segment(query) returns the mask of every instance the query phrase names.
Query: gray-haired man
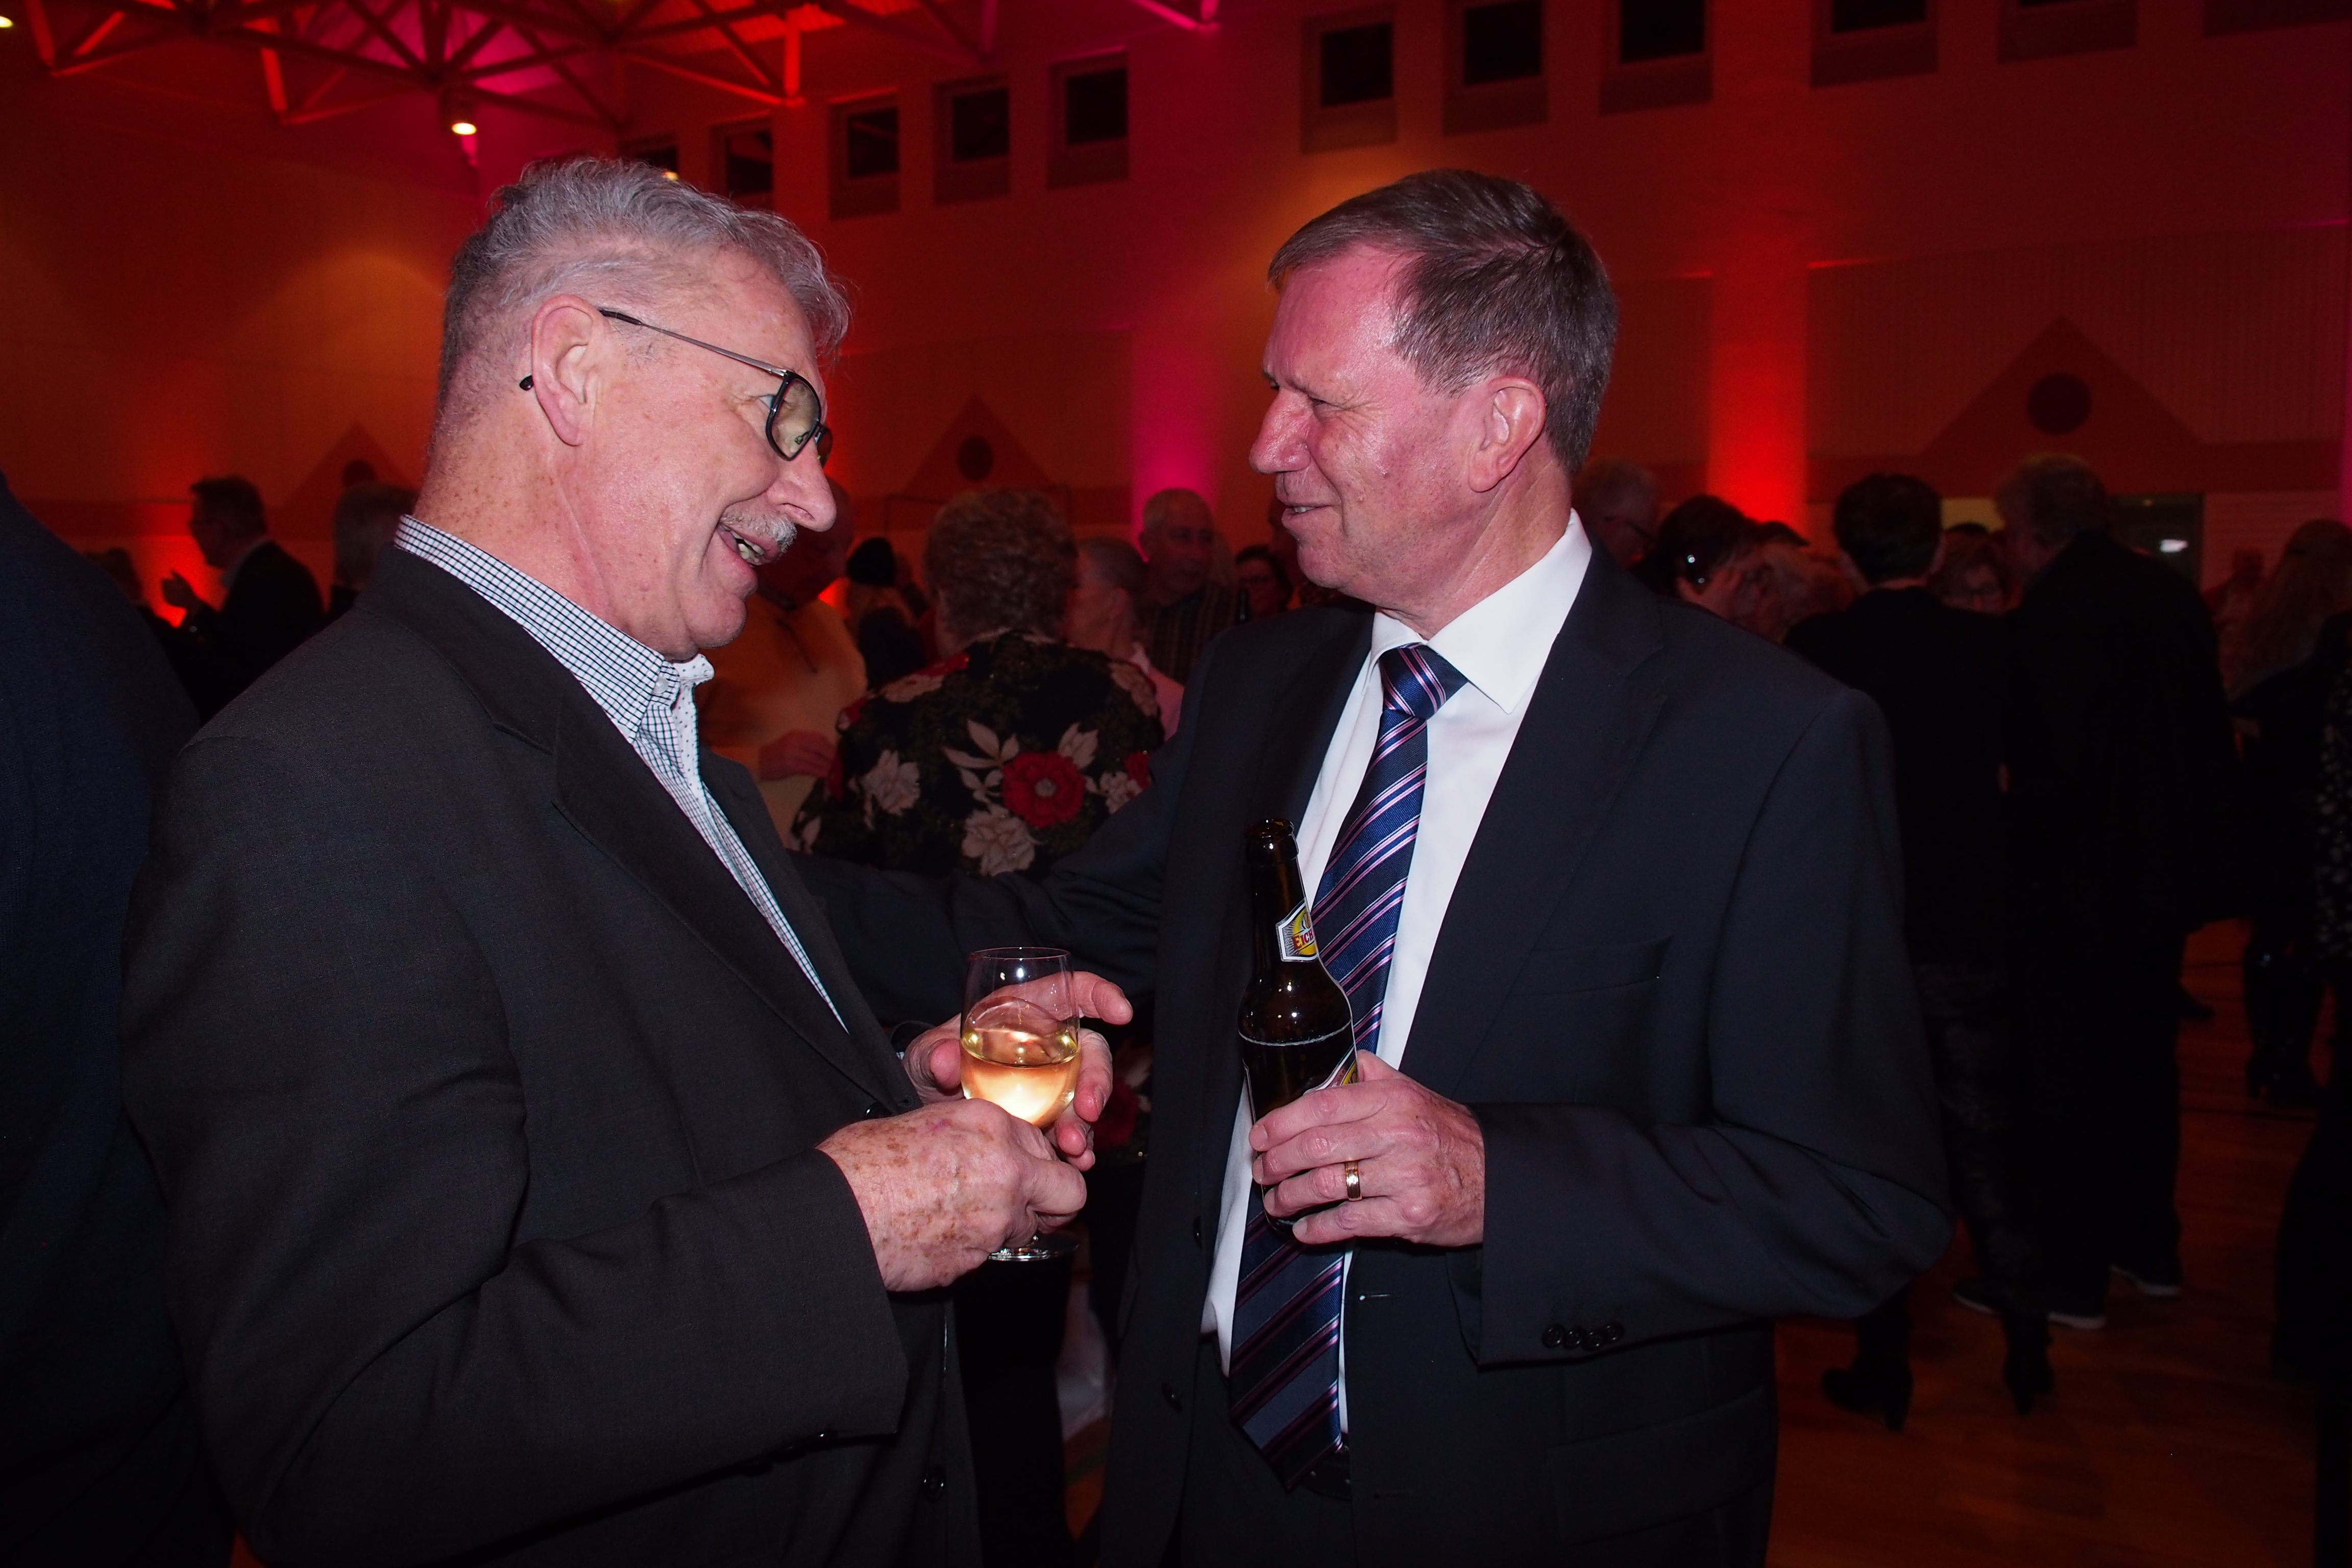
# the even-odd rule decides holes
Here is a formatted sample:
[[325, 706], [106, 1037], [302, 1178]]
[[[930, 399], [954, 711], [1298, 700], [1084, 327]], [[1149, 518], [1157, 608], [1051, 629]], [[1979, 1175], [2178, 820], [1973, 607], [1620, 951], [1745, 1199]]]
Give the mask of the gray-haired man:
[[[846, 313], [813, 247], [782, 218], [742, 211], [631, 164], [580, 161], [531, 170], [457, 256], [447, 305], [439, 412], [425, 490], [356, 608], [205, 731], [174, 765], [132, 921], [126, 998], [127, 1095], [168, 1189], [173, 1301], [215, 1465], [249, 1539], [270, 1563], [951, 1563], [976, 1558], [969, 1456], [939, 1287], [1082, 1199], [1088, 1128], [1074, 1114], [1047, 1137], [982, 1102], [944, 1101], [957, 1052], [940, 1030], [895, 1058], [791, 868], [750, 775], [698, 746], [692, 689], [710, 672], [699, 652], [740, 630], [756, 566], [835, 515], [824, 474], [823, 369]], [[1109, 1086], [1097, 1042], [1077, 1100], [1093, 1115]], [[1090, 980], [1087, 1011], [1123, 1020], [1125, 1001]]]

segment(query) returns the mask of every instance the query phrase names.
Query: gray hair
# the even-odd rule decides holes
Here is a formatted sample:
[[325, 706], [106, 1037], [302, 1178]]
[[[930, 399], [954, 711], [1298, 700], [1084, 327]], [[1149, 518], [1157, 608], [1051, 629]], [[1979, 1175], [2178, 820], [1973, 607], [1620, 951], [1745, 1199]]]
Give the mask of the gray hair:
[[1524, 183], [1464, 170], [1442, 169], [1418, 173], [1341, 204], [1302, 226], [1276, 252], [1268, 277], [1278, 290], [1297, 269], [1330, 261], [1360, 247], [1395, 254], [1406, 261], [1398, 292], [1394, 346], [1426, 384], [1451, 393], [1493, 373], [1525, 375], [1542, 390], [1547, 408], [1546, 437], [1567, 472], [1575, 474], [1588, 453], [1610, 370], [1617, 327], [1617, 304], [1601, 263], [1585, 237], [1546, 198]]
[[1213, 528], [1213, 514], [1205, 499], [1194, 490], [1181, 487], [1171, 487], [1156, 492], [1146, 500], [1142, 511], [1142, 534], [1149, 539], [1173, 520], [1173, 514], [1180, 510], [1196, 510], [1198, 522]]
[[2062, 547], [2082, 533], [2107, 531], [2113, 524], [2108, 493], [2095, 471], [2082, 458], [2070, 455], [2041, 454], [2029, 457], [1995, 489], [1995, 508], [2007, 526], [2024, 528], [2044, 547]]
[[838, 350], [849, 324], [850, 304], [817, 247], [794, 224], [773, 213], [746, 209], [672, 178], [644, 163], [583, 156], [535, 163], [495, 195], [493, 215], [456, 252], [446, 302], [437, 400], [445, 416], [462, 383], [478, 373], [474, 362], [541, 301], [563, 291], [593, 294], [597, 302], [646, 308], [698, 281], [692, 262], [726, 251], [740, 252], [767, 268], [790, 293], [806, 317], [819, 357], [829, 360]]

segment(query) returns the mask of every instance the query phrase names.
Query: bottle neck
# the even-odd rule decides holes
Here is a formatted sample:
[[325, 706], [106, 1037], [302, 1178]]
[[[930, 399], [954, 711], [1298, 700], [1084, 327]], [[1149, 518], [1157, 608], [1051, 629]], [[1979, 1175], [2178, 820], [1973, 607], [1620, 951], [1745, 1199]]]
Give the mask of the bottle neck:
[[1288, 957], [1284, 938], [1287, 923], [1304, 901], [1303, 882], [1297, 865], [1295, 846], [1286, 839], [1252, 842], [1250, 848], [1250, 879], [1252, 908], [1252, 934], [1256, 972], [1265, 974], [1278, 974]]

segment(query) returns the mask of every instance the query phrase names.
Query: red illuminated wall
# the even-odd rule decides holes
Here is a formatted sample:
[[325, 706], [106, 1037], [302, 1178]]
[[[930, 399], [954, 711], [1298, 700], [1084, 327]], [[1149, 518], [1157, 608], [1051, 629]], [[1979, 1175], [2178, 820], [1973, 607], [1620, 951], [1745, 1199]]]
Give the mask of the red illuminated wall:
[[[1547, 123], [1457, 137], [1441, 132], [1441, 0], [1398, 5], [1397, 141], [1334, 153], [1299, 151], [1300, 18], [1340, 5], [1241, 0], [1211, 30], [1183, 31], [1122, 0], [1021, 0], [1004, 5], [995, 60], [1014, 95], [1010, 195], [941, 207], [932, 200], [931, 87], [975, 69], [857, 27], [811, 35], [803, 47], [803, 104], [773, 111], [650, 73], [635, 77], [627, 136], [677, 132], [688, 177], [709, 178], [711, 125], [768, 114], [778, 147], [777, 205], [807, 226], [857, 288], [861, 311], [839, 379], [840, 472], [872, 525], [917, 517], [950, 429], [976, 399], [1091, 526], [1109, 526], [1164, 483], [1202, 489], [1236, 542], [1258, 536], [1268, 487], [1244, 462], [1263, 395], [1255, 363], [1271, 308], [1262, 267], [1284, 235], [1330, 203], [1412, 169], [1454, 163], [1530, 178], [1591, 232], [1624, 293], [1626, 331], [1601, 447], [1658, 465], [1676, 493], [1706, 485], [1755, 512], [1810, 527], [1855, 462], [1900, 462], [1979, 496], [1983, 470], [2045, 439], [1985, 402], [2062, 315], [2116, 376], [2096, 417], [2152, 403], [2164, 416], [2083, 427], [2119, 491], [2162, 489], [2188, 466], [2210, 490], [2210, 525], [2261, 541], [2300, 509], [2332, 506], [2345, 458], [2345, 222], [2352, 167], [2352, 26], [2330, 24], [2206, 37], [2204, 0], [2140, 0], [2132, 47], [2011, 64], [1997, 59], [2000, 0], [1940, 0], [1932, 73], [1833, 87], [1811, 87], [1813, 0], [1718, 0], [1710, 102], [1602, 115], [1602, 13], [1594, 0], [1552, 0], [1547, 14]], [[48, 374], [37, 418], [0, 421], [0, 464], [45, 476], [21, 491], [118, 504], [175, 492], [196, 468], [263, 467], [275, 494], [300, 485], [348, 427], [362, 426], [404, 462], [416, 460], [431, 356], [430, 279], [474, 208], [478, 182], [416, 112], [354, 116], [295, 169], [294, 132], [257, 133], [231, 148], [151, 145], [134, 189], [101, 204], [76, 190], [121, 184], [121, 143], [89, 142], [54, 177], [26, 178], [26, 143], [129, 91], [81, 78], [14, 104], [0, 77], [5, 200], [34, 208], [37, 237], [0, 235], [4, 263], [156, 294], [134, 329], [100, 331], [108, 378]], [[1127, 180], [1057, 191], [1045, 187], [1046, 72], [1054, 61], [1115, 47], [1129, 53], [1132, 132]], [[903, 118], [899, 212], [834, 221], [825, 216], [828, 103], [895, 89]], [[112, 395], [131, 348], [162, 347], [179, 332], [237, 371], [181, 383], [191, 404], [254, 381], [289, 386], [273, 424], [175, 407], [169, 438], [139, 433], [132, 403]], [[223, 191], [253, 231], [237, 255], [268, 286], [162, 284], [194, 190]], [[368, 287], [383, 300], [353, 380], [320, 350], [336, 287]], [[484, 124], [481, 183], [537, 150], [591, 139], [506, 118]], [[77, 298], [74, 332], [105, 311]], [[1876, 326], [1890, 298], [1906, 331]]]

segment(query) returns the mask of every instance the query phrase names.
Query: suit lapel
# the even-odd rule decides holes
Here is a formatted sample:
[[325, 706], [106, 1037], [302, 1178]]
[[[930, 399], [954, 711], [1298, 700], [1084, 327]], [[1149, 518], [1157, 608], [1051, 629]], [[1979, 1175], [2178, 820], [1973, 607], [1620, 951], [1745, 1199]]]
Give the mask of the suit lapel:
[[788, 924], [800, 939], [819, 978], [847, 1026], [850, 1040], [869, 1082], [895, 1104], [911, 1110], [916, 1096], [880, 1025], [863, 996], [823, 910], [797, 876], [759, 790], [746, 769], [705, 749], [700, 764], [713, 797], [734, 827], [769, 886]]
[[828, 1062], [870, 1095], [886, 1092], [866, 1062], [749, 897], [640, 758], [583, 693], [562, 713], [555, 754], [555, 804], [563, 816], [665, 905]]
[[[1370, 643], [1371, 616], [1360, 614], [1349, 616], [1312, 656], [1306, 659], [1274, 703], [1250, 797], [1254, 813], [1284, 817], [1297, 826], [1309, 801], [1344, 706], [1360, 671]], [[1234, 846], [1235, 864], [1239, 865], [1239, 847]]]
[[[387, 551], [380, 560], [359, 613], [388, 616], [407, 625], [446, 657], [482, 703], [489, 721], [554, 756], [554, 805], [568, 821], [651, 892], [820, 1056], [871, 1096], [894, 1098], [902, 1074], [879, 1075], [869, 1053], [850, 1039], [755, 906], [651, 772], [563, 665], [496, 606], [441, 568], [402, 551]], [[779, 875], [745, 826], [747, 813], [729, 811], [815, 963], [824, 923], [794, 878]], [[819, 967], [848, 1020], [872, 1022], [853, 985]]]
[[1663, 707], [1664, 692], [1645, 678], [1645, 665], [1662, 642], [1655, 600], [1597, 551], [1582, 589], [1550, 653], [1452, 897], [1433, 954], [1404, 1060], [1411, 1076], [1437, 1092], [1449, 1095], [1464, 1080], [1509, 985], [1518, 973], [1549, 910], [1570, 884]]

